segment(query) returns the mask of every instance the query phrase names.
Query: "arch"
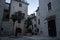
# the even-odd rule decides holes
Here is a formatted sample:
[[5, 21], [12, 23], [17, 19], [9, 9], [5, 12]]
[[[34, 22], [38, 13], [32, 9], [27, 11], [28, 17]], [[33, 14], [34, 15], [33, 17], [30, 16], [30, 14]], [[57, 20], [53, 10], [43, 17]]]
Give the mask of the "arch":
[[16, 28], [16, 32], [15, 34], [17, 37], [18, 32], [20, 35], [22, 33], [22, 29], [20, 28]]

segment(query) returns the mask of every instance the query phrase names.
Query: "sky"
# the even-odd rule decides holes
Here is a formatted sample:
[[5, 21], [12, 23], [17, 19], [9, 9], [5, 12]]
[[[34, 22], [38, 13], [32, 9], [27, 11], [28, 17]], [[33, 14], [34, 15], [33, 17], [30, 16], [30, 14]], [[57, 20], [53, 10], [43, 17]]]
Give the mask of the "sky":
[[[28, 9], [28, 15], [32, 14], [36, 11], [39, 4], [38, 2], [40, 1], [37, 0], [27, 0], [28, 4], [29, 2]], [[5, 1], [9, 3], [10, 1], [11, 0], [7, 0]]]

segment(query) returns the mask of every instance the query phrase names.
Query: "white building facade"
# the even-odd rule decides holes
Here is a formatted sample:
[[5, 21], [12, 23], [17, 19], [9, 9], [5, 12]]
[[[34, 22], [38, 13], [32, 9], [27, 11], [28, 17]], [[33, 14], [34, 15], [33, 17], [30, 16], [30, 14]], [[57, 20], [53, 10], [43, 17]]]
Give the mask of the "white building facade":
[[[30, 19], [32, 23], [33, 24], [29, 26], [32, 28], [32, 34], [35, 35], [39, 35], [40, 33], [40, 31], [38, 30], [40, 30], [38, 25], [37, 24], [37, 15], [36, 17], [35, 13], [32, 14], [27, 17], [30, 18]], [[39, 24], [39, 23], [38, 22], [38, 24]]]
[[2, 25], [2, 20], [3, 12], [4, 8], [5, 0], [0, 0], [0, 28]]
[[40, 17], [39, 6], [36, 11], [36, 24], [39, 29], [39, 35], [41, 30], [40, 25]]
[[59, 37], [60, 34], [59, 33], [60, 29], [59, 31], [60, 22], [59, 20], [60, 18], [59, 16], [60, 14], [59, 15], [60, 11], [59, 13], [60, 9], [59, 6], [60, 8], [59, 2], [60, 4], [60, 0], [39, 0], [39, 10], [38, 14], [40, 14], [39, 19], [40, 17], [40, 29], [42, 30], [42, 34], [40, 34], [44, 37]]
[[[21, 28], [22, 29], [22, 33], [24, 33], [24, 21], [25, 21], [25, 19], [27, 19], [27, 13], [28, 13], [28, 3], [25, 0], [11, 0], [11, 3], [5, 3], [5, 0], [4, 3], [0, 1], [1, 2], [1, 6], [2, 6], [0, 10], [2, 14], [1, 14], [3, 20], [1, 24], [3, 29], [3, 32], [6, 35], [7, 34], [8, 35], [12, 34], [13, 31], [13, 34], [16, 34], [16, 31], [17, 29], [16, 28]], [[12, 22], [11, 15], [13, 15], [14, 13], [19, 11], [22, 12], [24, 14], [25, 19], [22, 20], [21, 23], [18, 23], [17, 20], [14, 25], [14, 28], [13, 28], [13, 21]], [[3, 6], [2, 6], [2, 3], [4, 4]], [[4, 9], [2, 8], [4, 6]], [[4, 3], [5, 3], [5, 4]], [[2, 10], [1, 10], [2, 9]], [[2, 16], [3, 15], [3, 16]]]
[[14, 15], [14, 13], [19, 11], [23, 13], [25, 18], [24, 20], [21, 20], [21, 23], [17, 23], [17, 20], [14, 27], [14, 32], [16, 32], [16, 28], [21, 28], [22, 29], [22, 33], [24, 33], [24, 23], [25, 19], [27, 19], [28, 7], [28, 3], [24, 0], [12, 0], [11, 3], [10, 16], [10, 18], [13, 13]]

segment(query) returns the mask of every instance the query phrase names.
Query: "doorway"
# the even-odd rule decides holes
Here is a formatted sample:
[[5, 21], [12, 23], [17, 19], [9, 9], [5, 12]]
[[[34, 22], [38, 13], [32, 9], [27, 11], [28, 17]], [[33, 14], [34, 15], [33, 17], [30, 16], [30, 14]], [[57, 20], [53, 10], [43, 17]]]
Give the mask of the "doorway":
[[49, 21], [48, 22], [48, 32], [50, 37], [56, 37], [56, 27], [55, 20], [51, 20]]
[[17, 37], [18, 32], [20, 35], [22, 33], [22, 29], [20, 28], [16, 28], [16, 32], [15, 34]]

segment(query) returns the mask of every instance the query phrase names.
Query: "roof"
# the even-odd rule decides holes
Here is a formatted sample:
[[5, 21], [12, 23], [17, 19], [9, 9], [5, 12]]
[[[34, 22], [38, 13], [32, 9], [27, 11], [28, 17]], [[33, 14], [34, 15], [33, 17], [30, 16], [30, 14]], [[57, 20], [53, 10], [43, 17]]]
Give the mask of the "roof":
[[11, 5], [10, 4], [10, 3], [5, 2], [5, 4]]
[[36, 12], [39, 11], [39, 6], [36, 11]]
[[21, 2], [26, 4], [29, 5], [29, 3], [21, 1]]
[[29, 15], [29, 17], [27, 18], [34, 19], [36, 18], [35, 14], [34, 16]]
[[15, 0], [15, 1], [23, 3], [28, 5], [30, 4], [24, 1]]

